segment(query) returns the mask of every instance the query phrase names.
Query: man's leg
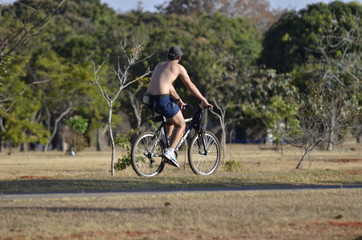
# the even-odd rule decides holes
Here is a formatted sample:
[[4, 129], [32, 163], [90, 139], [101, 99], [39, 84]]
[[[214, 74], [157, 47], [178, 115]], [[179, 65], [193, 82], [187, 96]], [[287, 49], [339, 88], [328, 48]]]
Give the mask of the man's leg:
[[181, 111], [179, 111], [174, 117], [166, 119], [170, 122], [168, 123], [172, 125], [171, 129], [174, 128], [173, 133], [173, 137], [171, 141], [170, 147], [166, 149], [163, 155], [164, 157], [168, 159], [177, 167], [179, 167], [179, 164], [176, 158], [174, 150], [182, 137], [185, 130], [186, 125]]
[[[170, 118], [167, 119], [172, 127], [169, 128], [170, 130], [173, 129], [173, 135], [171, 140], [170, 147], [174, 149], [176, 148], [184, 133], [186, 126], [185, 121], [183, 115], [181, 111], [179, 111], [174, 117]], [[166, 134], [169, 136], [171, 136], [171, 132]]]
[[167, 121], [166, 134], [167, 138], [171, 139], [173, 132], [175, 126], [169, 121]]

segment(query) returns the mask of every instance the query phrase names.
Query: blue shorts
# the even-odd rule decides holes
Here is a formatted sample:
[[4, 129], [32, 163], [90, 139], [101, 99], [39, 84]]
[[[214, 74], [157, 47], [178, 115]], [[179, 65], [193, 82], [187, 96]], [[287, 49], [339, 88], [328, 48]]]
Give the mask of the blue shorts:
[[157, 96], [153, 96], [155, 103], [155, 111], [161, 114], [167, 118], [171, 118], [175, 116], [180, 110], [179, 106], [176, 103], [172, 97], [168, 95], [155, 95]]

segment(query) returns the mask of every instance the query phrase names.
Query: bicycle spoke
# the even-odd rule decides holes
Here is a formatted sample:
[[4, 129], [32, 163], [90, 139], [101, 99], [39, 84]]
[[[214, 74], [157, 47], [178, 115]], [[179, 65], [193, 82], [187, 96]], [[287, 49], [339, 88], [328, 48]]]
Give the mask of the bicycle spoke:
[[160, 173], [163, 169], [164, 164], [161, 156], [163, 151], [163, 147], [156, 137], [154, 133], [145, 133], [138, 137], [133, 146], [131, 160], [132, 158], [132, 165], [137, 174], [143, 176], [154, 176]]
[[204, 132], [206, 134], [202, 135], [195, 136], [191, 143], [189, 151], [189, 158], [190, 164], [193, 170], [197, 174], [208, 175], [214, 172], [218, 166], [220, 158], [220, 148], [217, 140], [215, 136], [208, 132]]

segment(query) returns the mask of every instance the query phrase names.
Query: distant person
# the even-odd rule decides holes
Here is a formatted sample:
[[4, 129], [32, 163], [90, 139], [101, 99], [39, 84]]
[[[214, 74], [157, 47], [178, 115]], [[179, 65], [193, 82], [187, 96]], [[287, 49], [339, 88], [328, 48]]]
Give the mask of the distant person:
[[183, 55], [181, 50], [178, 46], [174, 46], [169, 49], [168, 56], [168, 61], [159, 62], [153, 72], [147, 91], [152, 97], [155, 102], [155, 111], [163, 115], [168, 120], [167, 129], [167, 137], [171, 140], [170, 147], [165, 150], [163, 157], [167, 158], [174, 165], [179, 168], [179, 164], [175, 155], [175, 150], [184, 133], [186, 125], [182, 112], [179, 110], [184, 108], [185, 104], [176, 91], [173, 85], [173, 83], [179, 76], [183, 83], [192, 94], [200, 100], [202, 107], [211, 108], [212, 106], [200, 92], [191, 80], [185, 68], [181, 65], [179, 63]]

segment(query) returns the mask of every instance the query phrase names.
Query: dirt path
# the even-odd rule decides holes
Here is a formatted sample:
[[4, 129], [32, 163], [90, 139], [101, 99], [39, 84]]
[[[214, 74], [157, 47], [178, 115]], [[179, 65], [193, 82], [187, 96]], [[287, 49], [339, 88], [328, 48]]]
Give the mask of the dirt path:
[[191, 193], [227, 192], [252, 191], [281, 191], [290, 190], [294, 191], [305, 190], [318, 190], [341, 189], [362, 189], [362, 184], [347, 184], [345, 185], [342, 184], [338, 185], [279, 185], [253, 186], [231, 187], [209, 188], [169, 189], [161, 189], [139, 190], [130, 190], [108, 191], [95, 191], [73, 192], [59, 192], [37, 193], [24, 193], [0, 194], [0, 200], [32, 199], [43, 199], [48, 198], [52, 199], [67, 198], [86, 198], [119, 196], [132, 195], [149, 195], [168, 194]]

